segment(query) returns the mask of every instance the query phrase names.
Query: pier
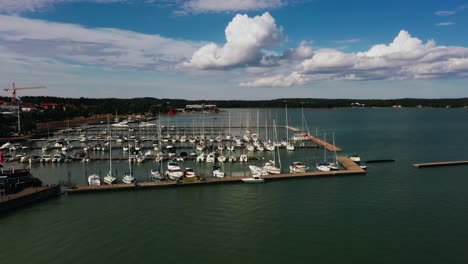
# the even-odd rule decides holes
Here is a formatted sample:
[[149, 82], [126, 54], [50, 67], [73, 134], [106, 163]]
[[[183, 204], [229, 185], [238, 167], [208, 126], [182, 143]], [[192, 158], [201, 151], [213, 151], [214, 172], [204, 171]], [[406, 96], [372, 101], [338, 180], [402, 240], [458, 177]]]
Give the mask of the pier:
[[468, 165], [468, 161], [450, 161], [448, 162], [441, 162], [427, 163], [413, 164], [413, 167], [419, 168], [432, 167], [446, 166], [459, 165]]
[[[238, 176], [234, 177], [214, 178], [208, 178], [204, 180], [198, 180], [184, 181], [186, 180], [174, 181], [146, 182], [130, 184], [116, 184], [110, 185], [88, 186], [83, 186], [72, 188], [68, 188], [68, 193], [73, 194], [78, 193], [108, 191], [125, 190], [132, 190], [163, 187], [170, 187], [190, 185], [205, 184], [228, 183], [242, 183], [242, 179], [246, 178], [250, 178], [250, 176]], [[297, 178], [316, 177], [342, 176], [351, 175], [363, 175], [367, 172], [360, 167], [360, 166], [350, 159], [346, 157], [338, 157], [338, 162], [346, 169], [344, 170], [323, 172], [321, 171], [298, 173], [290, 173], [273, 175], [273, 174], [262, 176], [266, 181], [272, 180], [289, 179]]]
[[37, 187], [33, 187], [27, 188], [19, 192], [14, 194], [0, 195], [0, 213], [7, 212], [16, 209], [20, 207], [28, 206], [30, 204], [46, 200], [59, 195], [60, 191], [60, 185], [55, 185], [53, 186]]
[[342, 150], [342, 149], [327, 142], [321, 139], [304, 132], [303, 135], [310, 139], [317, 144], [327, 149], [327, 150], [332, 151], [341, 152]]

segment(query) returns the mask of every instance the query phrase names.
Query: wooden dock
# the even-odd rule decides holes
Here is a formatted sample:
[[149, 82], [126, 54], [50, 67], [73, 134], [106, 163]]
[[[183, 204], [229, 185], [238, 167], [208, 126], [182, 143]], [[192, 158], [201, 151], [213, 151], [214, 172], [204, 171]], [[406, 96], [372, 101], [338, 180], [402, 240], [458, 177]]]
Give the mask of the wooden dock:
[[[208, 178], [204, 180], [180, 181], [142, 182], [143, 183], [125, 184], [104, 185], [96, 186], [82, 186], [68, 189], [68, 193], [72, 194], [76, 193], [95, 192], [105, 191], [128, 190], [164, 187], [187, 186], [201, 184], [235, 183], [241, 183], [243, 178], [250, 178], [250, 176], [239, 176], [235, 177], [213, 178]], [[338, 161], [346, 170], [324, 172], [318, 171], [314, 172], [294, 173], [262, 176], [266, 181], [273, 180], [287, 179], [311, 177], [345, 176], [346, 175], [362, 175], [366, 173], [360, 166], [347, 157], [338, 157]]]
[[307, 137], [317, 144], [325, 148], [330, 151], [342, 152], [342, 149], [327, 142], [321, 139], [311, 135], [307, 133], [303, 133], [303, 135]]
[[468, 161], [451, 161], [447, 162], [443, 162], [427, 163], [413, 164], [413, 166], [418, 168], [431, 167], [445, 166], [460, 165], [467, 165], [468, 163]]
[[60, 193], [60, 185], [53, 185], [55, 186], [33, 187], [27, 188], [17, 193], [13, 194], [4, 195], [0, 195], [0, 213], [6, 212], [38, 202], [42, 201], [58, 196]]

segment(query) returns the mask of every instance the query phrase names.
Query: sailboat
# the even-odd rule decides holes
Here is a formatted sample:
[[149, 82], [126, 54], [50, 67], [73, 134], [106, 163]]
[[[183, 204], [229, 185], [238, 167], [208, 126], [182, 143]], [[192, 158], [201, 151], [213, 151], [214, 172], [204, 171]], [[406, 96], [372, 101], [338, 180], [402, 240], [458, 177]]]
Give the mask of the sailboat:
[[129, 162], [128, 160], [129, 166], [129, 172], [127, 173], [124, 174], [126, 175], [122, 178], [122, 182], [128, 184], [135, 183], [136, 181], [134, 177], [133, 176], [132, 165], [131, 167], [130, 151], [129, 153]]
[[[117, 178], [113, 176], [112, 171], [112, 140], [108, 142], [110, 143], [109, 145], [110, 149], [109, 154], [109, 168], [110, 168], [108, 173], [107, 174], [104, 178], [104, 182], [107, 184], [113, 184], [117, 182]], [[108, 118], [108, 126], [109, 124], [109, 116]]]
[[[331, 167], [330, 169], [328, 162], [327, 164], [327, 159], [326, 152], [327, 150], [324, 146], [324, 159], [323, 163], [317, 164], [317, 167], [316, 165], [317, 170], [326, 172], [331, 170]], [[324, 133], [324, 141], [326, 141], [326, 133]]]
[[286, 149], [289, 151], [293, 151], [295, 149], [294, 145], [289, 142], [289, 132], [288, 119], [287, 104], [285, 109], [286, 115]]
[[[337, 157], [336, 148], [334, 149], [334, 153], [335, 161], [332, 163], [327, 163], [327, 167], [329, 167], [331, 171], [332, 170], [339, 170], [337, 159]], [[333, 132], [333, 144], [335, 147], [335, 137]]]
[[[276, 167], [276, 151], [274, 154], [274, 161], [270, 160], [270, 161], [265, 163], [263, 167], [263, 171], [264, 170], [270, 174], [280, 174], [281, 172], [281, 162], [279, 148], [277, 148], [278, 150], [278, 159], [280, 167]], [[273, 120], [273, 124], [275, 136], [275, 140], [277, 140], [277, 133], [275, 120]]]

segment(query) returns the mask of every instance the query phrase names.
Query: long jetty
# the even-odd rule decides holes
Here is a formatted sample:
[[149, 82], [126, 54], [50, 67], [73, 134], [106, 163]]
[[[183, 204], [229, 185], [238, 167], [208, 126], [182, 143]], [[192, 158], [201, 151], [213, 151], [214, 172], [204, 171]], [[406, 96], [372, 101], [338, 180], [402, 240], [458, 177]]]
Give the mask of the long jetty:
[[327, 150], [332, 151], [341, 152], [342, 150], [342, 149], [327, 142], [321, 139], [304, 132], [303, 135], [310, 139], [317, 144], [327, 149]]
[[[70, 194], [92, 192], [109, 191], [126, 190], [132, 190], [153, 188], [183, 186], [189, 186], [206, 184], [229, 183], [241, 183], [243, 178], [250, 178], [250, 176], [237, 176], [235, 177], [213, 178], [208, 178], [204, 180], [195, 180], [187, 181], [183, 180], [179, 181], [144, 182], [131, 184], [116, 184], [110, 185], [88, 186], [81, 186], [72, 188], [68, 188], [68, 193]], [[298, 173], [292, 173], [261, 176], [267, 181], [271, 180], [290, 179], [298, 178], [317, 177], [343, 176], [348, 175], [362, 175], [366, 173], [360, 166], [350, 159], [346, 157], [338, 157], [338, 162], [346, 169], [344, 170], [323, 172], [321, 171]]]
[[447, 162], [441, 162], [427, 163], [413, 164], [413, 166], [418, 168], [431, 167], [445, 166], [458, 165], [467, 165], [468, 163], [468, 161], [451, 161]]

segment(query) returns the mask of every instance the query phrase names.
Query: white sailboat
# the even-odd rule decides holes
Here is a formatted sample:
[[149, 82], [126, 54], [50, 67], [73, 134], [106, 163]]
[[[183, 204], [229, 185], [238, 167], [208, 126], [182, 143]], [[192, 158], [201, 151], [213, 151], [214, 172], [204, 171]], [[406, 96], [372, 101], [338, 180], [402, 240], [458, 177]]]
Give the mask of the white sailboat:
[[286, 114], [286, 149], [289, 151], [294, 151], [295, 149], [294, 145], [289, 142], [289, 130], [288, 119], [287, 104], [285, 110]]
[[[107, 184], [113, 184], [117, 182], [117, 178], [113, 176], [112, 169], [112, 152], [113, 151], [109, 151], [109, 171], [105, 177], [104, 178], [104, 182]], [[110, 149], [112, 150], [112, 141], [110, 141]], [[108, 125], [109, 123], [109, 116], [108, 118]]]

